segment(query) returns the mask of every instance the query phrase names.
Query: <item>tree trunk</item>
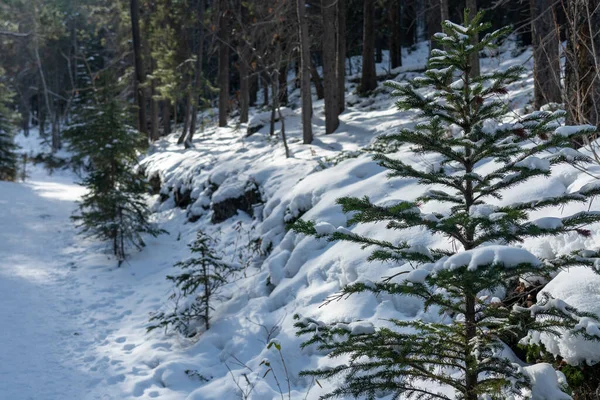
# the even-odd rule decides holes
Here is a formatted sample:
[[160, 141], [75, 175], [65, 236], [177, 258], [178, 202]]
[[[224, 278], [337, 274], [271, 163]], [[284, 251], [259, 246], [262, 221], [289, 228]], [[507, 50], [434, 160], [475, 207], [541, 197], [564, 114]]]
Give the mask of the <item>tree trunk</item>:
[[440, 8], [441, 20], [442, 23], [450, 19], [449, 14], [449, 9], [448, 0], [439, 0], [440, 4]]
[[[192, 147], [193, 139], [197, 123], [197, 112], [192, 112], [190, 126], [190, 130], [184, 141], [184, 147], [187, 149]], [[195, 108], [191, 109], [195, 111]]]
[[263, 91], [263, 106], [267, 106], [270, 104], [269, 99], [269, 80], [262, 77]]
[[132, 29], [132, 36], [134, 56], [135, 72], [136, 80], [135, 78], [134, 88], [137, 95], [136, 99], [138, 108], [138, 128], [141, 133], [147, 134], [146, 106], [145, 89], [142, 87], [145, 81], [145, 76], [143, 68], [139, 22], [139, 7], [138, 0], [130, 0], [131, 23]]
[[300, 70], [302, 110], [303, 144], [308, 144], [312, 143], [313, 138], [311, 118], [312, 116], [312, 103], [310, 81], [310, 47], [308, 25], [305, 15], [305, 0], [297, 0], [297, 12], [299, 32], [300, 52]]
[[53, 116], [52, 114], [52, 127], [51, 125], [52, 133], [52, 151], [56, 151], [60, 150], [62, 146], [61, 143], [59, 117], [57, 112], [55, 111]]
[[[51, 119], [51, 140], [52, 152], [55, 152], [60, 149], [60, 140], [57, 123], [54, 111], [48, 95], [48, 87], [45, 76], [39, 51], [39, 41], [37, 29], [37, 13], [34, 17], [33, 45], [36, 62], [39, 75], [42, 86], [44, 101], [48, 117]], [[40, 134], [44, 135], [44, 127], [42, 123], [40, 126]]]
[[426, 11], [427, 19], [428, 34], [429, 46], [429, 52], [433, 49], [441, 47], [438, 42], [432, 39], [434, 34], [442, 31], [441, 20], [442, 22], [441, 1], [439, 0], [428, 0], [427, 13]]
[[392, 69], [396, 68], [402, 65], [401, 46], [401, 25], [402, 17], [400, 13], [400, 7], [399, 0], [389, 0], [388, 8], [390, 12], [388, 21], [390, 33], [390, 65]]
[[320, 100], [324, 98], [324, 89], [322, 81], [315, 64], [314, 59], [313, 61], [311, 57], [311, 76], [314, 83], [317, 96], [317, 99]]
[[229, 50], [230, 28], [229, 19], [226, 0], [220, 0], [219, 36], [219, 70], [218, 74], [219, 90], [219, 127], [223, 127], [227, 126], [227, 122], [229, 101], [229, 62], [230, 48]]
[[240, 98], [239, 102], [240, 108], [240, 123], [244, 123], [248, 122], [249, 105], [250, 101], [249, 90], [249, 70], [247, 62], [247, 55], [244, 50], [240, 50], [240, 55], [242, 59], [239, 64], [240, 86]]
[[476, 301], [474, 296], [467, 293], [465, 296], [465, 321], [464, 356], [466, 361], [465, 382], [465, 388], [466, 390], [464, 400], [477, 400], [478, 396], [476, 390], [478, 378], [477, 365], [477, 361], [473, 353], [473, 345], [472, 341], [476, 336]]
[[[151, 125], [151, 140], [155, 141], [159, 139], [159, 104], [157, 99], [156, 80], [151, 78], [151, 96], [150, 100], [151, 104], [151, 119], [150, 117]], [[152, 60], [152, 67], [154, 71], [155, 65], [154, 59]]]
[[290, 158], [290, 152], [287, 140], [285, 129], [285, 119], [281, 112], [281, 110], [279, 106], [278, 105], [277, 110], [279, 116], [279, 120], [281, 125], [281, 129], [282, 139], [284, 146], [286, 158]]
[[271, 75], [272, 96], [271, 113], [270, 124], [270, 128], [269, 132], [270, 136], [275, 136], [275, 126], [276, 114], [278, 98], [278, 92], [277, 94], [278, 88], [277, 77]]
[[[383, 61], [383, 37], [379, 34], [376, 35], [375, 48], [375, 62], [378, 63], [382, 63]], [[378, 29], [375, 30], [378, 31]]]
[[338, 113], [339, 115], [339, 107], [337, 83], [336, 40], [336, 24], [332, 22], [337, 20], [336, 13], [336, 4], [337, 0], [322, 0], [323, 38], [322, 48], [323, 58], [324, 92], [325, 120], [325, 134], [333, 133], [337, 128], [339, 124]]
[[197, 114], [199, 110], [198, 104], [201, 92], [203, 77], [202, 67], [203, 63], [204, 37], [204, 30], [203, 26], [205, 6], [205, 0], [196, 0], [196, 10], [198, 20], [195, 29], [193, 45], [193, 49], [196, 59], [194, 74], [194, 82], [192, 104], [191, 103], [192, 113], [189, 132], [184, 141], [185, 147], [187, 148], [191, 147], [193, 136], [196, 130]]
[[23, 108], [22, 110], [21, 108], [22, 127], [25, 138], [29, 136], [30, 123], [29, 125], [30, 114], [28, 109]]
[[346, 54], [346, 21], [347, 15], [346, 4], [346, 0], [337, 0], [338, 27], [337, 54], [337, 85], [338, 91], [339, 113], [342, 113], [345, 109], [345, 82], [346, 76], [345, 72]]
[[210, 328], [210, 299], [212, 298], [211, 293], [209, 280], [211, 276], [210, 271], [209, 273], [207, 262], [203, 261], [202, 263], [203, 275], [205, 281], [204, 286], [204, 309], [205, 329], [208, 331]]
[[530, 0], [532, 27], [532, 37], [534, 53], [534, 106], [537, 110], [543, 105], [550, 102], [555, 103], [561, 103], [560, 72], [558, 27], [555, 23], [555, 16], [551, 0]]
[[41, 106], [38, 110], [39, 131], [39, 136], [43, 138], [45, 137], [45, 129], [46, 113], [42, 110]]
[[[240, 40], [237, 50], [239, 57], [238, 67], [240, 83], [240, 96], [239, 100], [240, 114], [240, 123], [244, 123], [248, 122], [248, 116], [250, 101], [250, 52], [245, 40]], [[242, 2], [239, 3], [240, 10], [239, 11], [242, 24], [247, 24], [249, 19], [247, 6]]]
[[191, 114], [192, 92], [188, 90], [186, 99], [184, 103], [185, 105], [185, 112], [184, 123], [182, 129], [182, 133], [178, 139], [177, 144], [181, 144], [185, 142], [191, 123], [191, 118], [192, 112]]
[[[469, 74], [472, 78], [480, 76], [480, 67], [479, 54], [473, 53], [470, 61], [471, 65], [471, 69]], [[469, 10], [469, 18], [472, 19], [476, 16], [477, 12], [477, 5], [476, 0], [466, 0], [466, 6]], [[472, 45], [476, 45], [479, 41], [476, 36], [473, 40]]]
[[415, 42], [417, 43], [422, 41], [427, 40], [426, 21], [426, 12], [425, 7], [428, 0], [417, 0], [412, 4], [415, 4], [415, 19], [416, 17], [415, 24], [416, 24], [415, 29]]
[[575, 0], [567, 2], [567, 45], [565, 69], [565, 100], [567, 108], [567, 124], [585, 124], [600, 125], [600, 72], [598, 68], [600, 49], [600, 40], [597, 36], [597, 27], [600, 22], [599, 0]]
[[279, 87], [278, 91], [279, 99], [279, 105], [287, 105], [288, 101], [287, 75], [288, 69], [287, 64], [280, 67], [278, 77]]
[[166, 99], [163, 103], [163, 109], [162, 113], [163, 117], [163, 135], [166, 136], [170, 134], [171, 132], [171, 107], [170, 100]]
[[365, 95], [375, 89], [377, 85], [376, 71], [374, 59], [375, 34], [374, 30], [375, 0], [364, 0], [363, 39], [362, 66], [362, 74], [359, 88], [359, 92], [361, 95]]
[[300, 54], [301, 50], [299, 50], [294, 63], [295, 69], [294, 88], [296, 89], [300, 89], [301, 85], [301, 62], [300, 58], [301, 58]]
[[255, 71], [251, 71], [251, 74], [249, 78], [249, 106], [255, 106], [257, 101], [257, 96], [259, 88], [259, 79], [258, 75]]

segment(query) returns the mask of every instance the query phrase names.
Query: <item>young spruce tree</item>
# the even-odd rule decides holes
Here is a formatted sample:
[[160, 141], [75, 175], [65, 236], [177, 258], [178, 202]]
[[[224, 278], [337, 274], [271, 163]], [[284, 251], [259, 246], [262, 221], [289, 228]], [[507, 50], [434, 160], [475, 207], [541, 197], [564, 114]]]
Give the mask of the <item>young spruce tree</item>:
[[209, 330], [211, 318], [210, 314], [215, 301], [219, 296], [220, 289], [227, 283], [230, 276], [236, 269], [234, 265], [225, 262], [215, 249], [216, 240], [203, 232], [198, 230], [196, 239], [187, 246], [195, 256], [174, 265], [184, 271], [180, 275], [166, 276], [180, 290], [179, 294], [175, 293], [171, 298], [176, 298], [176, 305], [174, 310], [169, 313], [159, 312], [149, 320], [156, 323], [148, 327], [148, 332], [158, 328], [163, 328], [167, 329], [171, 326], [180, 333], [186, 336], [192, 336], [196, 334], [198, 322], [204, 325], [205, 330]]
[[72, 217], [82, 228], [83, 233], [111, 243], [112, 250], [120, 265], [125, 259], [130, 246], [139, 250], [146, 245], [140, 235], [144, 233], [155, 236], [163, 232], [155, 228], [148, 220], [148, 212], [145, 196], [148, 192], [148, 185], [144, 179], [135, 169], [139, 154], [146, 146], [146, 138], [130, 126], [131, 115], [127, 104], [120, 100], [118, 90], [109, 73], [97, 80], [92, 96], [82, 94], [78, 106], [78, 111], [71, 126], [65, 131], [64, 135], [75, 158], [84, 164], [84, 169], [87, 173], [81, 184], [88, 188], [79, 205], [79, 213]]
[[[390, 176], [416, 179], [421, 185], [434, 186], [415, 201], [399, 201], [393, 206], [375, 205], [367, 197], [338, 199], [344, 211], [352, 213], [350, 224], [386, 221], [388, 230], [401, 230], [422, 226], [434, 235], [441, 235], [458, 244], [456, 251], [412, 247], [407, 243], [379, 240], [305, 221], [298, 221], [294, 229], [300, 232], [375, 248], [369, 259], [406, 264], [406, 272], [385, 278], [376, 283], [355, 283], [347, 286], [327, 302], [361, 292], [409, 296], [421, 299], [426, 309], [436, 310], [446, 317], [437, 322], [394, 320], [384, 322], [377, 328], [338, 323], [329, 324], [297, 316], [298, 334], [312, 334], [303, 346], [315, 345], [331, 357], [348, 356], [348, 363], [334, 367], [303, 372], [318, 378], [339, 377], [343, 383], [323, 398], [348, 396], [372, 398], [391, 394], [393, 399], [508, 399], [523, 393], [531, 384], [527, 370], [507, 358], [505, 340], [517, 341], [531, 331], [557, 335], [565, 329], [590, 340], [600, 340], [584, 329], [587, 322], [598, 323], [597, 317], [580, 312], [547, 295], [538, 295], [538, 303], [529, 308], [489, 299], [502, 287], [508, 288], [527, 273], [549, 277], [560, 268], [569, 265], [593, 265], [597, 252], [582, 252], [550, 260], [540, 260], [524, 249], [514, 246], [526, 238], [576, 232], [589, 235], [582, 225], [600, 221], [600, 212], [581, 212], [567, 217], [530, 220], [529, 212], [574, 202], [583, 202], [600, 193], [600, 185], [591, 184], [574, 193], [502, 206], [485, 203], [491, 199], [500, 199], [505, 191], [536, 177], [550, 175], [551, 166], [563, 163], [586, 163], [589, 158], [570, 148], [573, 138], [596, 130], [593, 126], [573, 127], [558, 126], [564, 112], [536, 112], [510, 124], [500, 122], [508, 110], [501, 96], [507, 93], [507, 85], [520, 79], [522, 68], [517, 66], [482, 74], [474, 79], [469, 76], [471, 55], [490, 47], [508, 31], [504, 29], [485, 35], [476, 46], [471, 39], [490, 27], [478, 15], [466, 27], [444, 22], [444, 32], [434, 36], [446, 50], [433, 49], [425, 75], [406, 83], [389, 82], [400, 110], [417, 110], [419, 121], [413, 129], [404, 129], [385, 138], [413, 146], [416, 153], [437, 155], [438, 163], [434, 169], [421, 170], [390, 156], [379, 154], [375, 158], [390, 171]], [[419, 206], [432, 200], [446, 206], [444, 212], [423, 213]], [[477, 170], [484, 163], [494, 169]]]
[[[2, 81], [0, 83], [0, 180], [14, 181], [17, 176], [17, 155], [16, 153], [17, 147], [13, 139], [13, 126], [10, 118], [11, 114], [9, 107], [7, 105], [11, 97], [10, 93]], [[0, 75], [2, 74], [2, 70], [0, 68]]]

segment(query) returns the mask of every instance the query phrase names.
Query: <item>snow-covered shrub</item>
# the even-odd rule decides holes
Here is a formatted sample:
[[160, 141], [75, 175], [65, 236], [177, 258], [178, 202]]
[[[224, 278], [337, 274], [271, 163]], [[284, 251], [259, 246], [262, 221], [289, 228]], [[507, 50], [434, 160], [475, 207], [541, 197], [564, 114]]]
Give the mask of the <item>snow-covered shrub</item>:
[[[574, 265], [594, 265], [598, 252], [585, 252], [553, 259], [540, 259], [516, 245], [527, 238], [556, 235], [572, 232], [588, 236], [582, 225], [600, 221], [599, 212], [582, 212], [562, 218], [529, 219], [530, 212], [548, 207], [584, 201], [600, 193], [600, 185], [589, 185], [576, 192], [529, 202], [495, 206], [489, 202], [534, 177], [549, 176], [552, 167], [562, 163], [587, 163], [590, 158], [569, 148], [574, 138], [595, 131], [595, 127], [562, 127], [558, 122], [565, 113], [539, 111], [511, 123], [502, 123], [509, 107], [501, 97], [506, 94], [506, 86], [520, 79], [522, 68], [517, 66], [471, 78], [470, 55], [492, 47], [508, 30], [502, 29], [485, 35], [476, 46], [472, 39], [490, 26], [481, 22], [482, 14], [465, 26], [444, 22], [445, 32], [434, 36], [446, 50], [433, 50], [425, 74], [406, 83], [389, 82], [400, 110], [419, 110], [419, 120], [413, 129], [404, 129], [388, 136], [389, 140], [412, 145], [415, 152], [436, 157], [437, 162], [422, 170], [389, 154], [376, 154], [375, 159], [390, 171], [390, 177], [411, 178], [430, 189], [414, 201], [399, 201], [374, 204], [367, 198], [344, 197], [338, 200], [344, 211], [351, 214], [349, 224], [373, 224], [384, 222], [391, 231], [418, 227], [447, 238], [453, 245], [443, 250], [359, 235], [346, 228], [300, 220], [295, 225], [296, 231], [329, 239], [349, 241], [364, 247], [374, 247], [369, 259], [402, 265], [401, 271], [374, 282], [359, 279], [328, 299], [326, 304], [362, 292], [385, 296], [410, 296], [422, 300], [425, 309], [437, 311], [442, 318], [436, 321], [394, 319], [382, 321], [378, 327], [359, 321], [351, 323], [328, 323], [296, 316], [298, 333], [312, 335], [302, 346], [314, 346], [334, 357], [344, 357], [348, 362], [332, 367], [303, 372], [317, 378], [342, 377], [341, 384], [325, 397], [364, 396], [368, 398], [392, 394], [394, 398], [490, 400], [520, 397], [547, 399], [569, 399], [564, 392], [564, 377], [546, 363], [525, 367], [507, 347], [505, 339], [513, 337], [515, 341], [538, 334], [558, 336], [564, 331], [588, 340], [600, 340], [599, 317], [579, 310], [542, 292], [536, 304], [512, 307], [504, 295], [519, 278], [532, 274], [549, 280], [562, 267]], [[424, 203], [434, 212], [423, 212]], [[477, 170], [484, 163], [493, 168]]]

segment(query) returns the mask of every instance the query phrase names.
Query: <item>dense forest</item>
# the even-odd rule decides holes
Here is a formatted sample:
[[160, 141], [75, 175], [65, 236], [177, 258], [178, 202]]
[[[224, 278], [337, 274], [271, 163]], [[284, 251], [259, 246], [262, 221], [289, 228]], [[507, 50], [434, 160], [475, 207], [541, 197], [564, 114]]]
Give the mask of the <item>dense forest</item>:
[[[240, 0], [100, 1], [29, 1], [9, 0], [0, 7], [2, 62], [2, 83], [12, 91], [11, 107], [19, 114], [20, 128], [27, 132], [31, 126], [39, 126], [41, 135], [51, 141], [54, 151], [62, 147], [62, 131], [81, 102], [94, 88], [100, 76], [108, 73], [121, 82], [119, 96], [137, 108], [136, 127], [152, 141], [170, 133], [174, 124], [183, 124], [180, 143], [189, 144], [198, 125], [197, 111], [218, 106], [219, 124], [224, 126], [231, 122], [231, 115], [239, 113], [239, 123], [248, 122], [248, 108], [259, 103], [272, 108], [275, 119], [278, 107], [287, 105], [289, 70], [295, 71], [294, 85], [304, 92], [303, 110], [311, 107], [308, 91], [314, 84], [319, 98], [325, 98], [328, 134], [338, 127], [338, 116], [344, 107], [346, 63], [352, 76], [354, 67], [349, 61], [352, 56], [362, 55], [359, 93], [365, 95], [376, 89], [379, 83], [375, 71], [375, 62], [381, 62], [383, 50], [389, 51], [389, 71], [402, 65], [401, 49], [429, 39], [440, 30], [442, 20], [462, 21], [465, 5], [473, 14], [482, 9], [493, 30], [511, 24], [521, 47], [533, 44], [536, 70], [535, 107], [568, 98], [567, 107], [571, 121], [597, 123], [597, 41], [594, 28], [598, 25], [597, 5], [593, 1], [509, 0], [488, 1], [416, 0], [244, 1]], [[311, 143], [311, 127], [304, 123], [304, 142]], [[560, 72], [559, 49], [566, 56], [565, 71]], [[473, 73], [479, 73], [476, 62]], [[562, 96], [566, 92], [578, 95]]]
[[0, 9], [0, 291], [10, 293], [0, 303], [0, 319], [11, 322], [0, 343], [11, 362], [0, 362], [0, 397], [47, 400], [145, 398], [186, 399], [329, 399], [600, 400], [600, 212], [595, 202], [600, 190], [600, 0], [3, 0]]

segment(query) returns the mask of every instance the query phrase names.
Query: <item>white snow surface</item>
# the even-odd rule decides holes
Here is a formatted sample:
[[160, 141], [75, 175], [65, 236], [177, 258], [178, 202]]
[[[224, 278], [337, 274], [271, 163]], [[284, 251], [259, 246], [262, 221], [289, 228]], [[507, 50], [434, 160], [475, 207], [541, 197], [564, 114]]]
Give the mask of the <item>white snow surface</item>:
[[[561, 273], [545, 287], [544, 291], [556, 298], [560, 299], [581, 311], [590, 312], [600, 316], [600, 276], [589, 268], [575, 267]], [[600, 362], [600, 342], [586, 341], [582, 340], [580, 336], [565, 331], [563, 336], [559, 338], [546, 334], [536, 335], [535, 340], [541, 342], [553, 354], [562, 356], [567, 362], [575, 364], [586, 363], [590, 365]], [[597, 322], [583, 318], [578, 327], [591, 335], [597, 336], [600, 341], [600, 330]]]
[[435, 264], [435, 270], [452, 270], [466, 266], [468, 270], [473, 271], [477, 270], [480, 266], [498, 266], [506, 268], [516, 267], [520, 264], [529, 264], [535, 266], [539, 266], [540, 262], [535, 256], [525, 249], [507, 246], [494, 245], [492, 246], [479, 247], [472, 250], [463, 251], [449, 257], [442, 259]]
[[[163, 202], [155, 195], [151, 200], [154, 221], [171, 234], [145, 239], [147, 246], [141, 253], [134, 253], [120, 269], [106, 254], [106, 245], [79, 237], [68, 218], [82, 192], [68, 173], [47, 174], [35, 167], [25, 183], [0, 183], [0, 289], [5, 293], [0, 305], [3, 328], [0, 334], [0, 398], [57, 400], [74, 399], [143, 399], [234, 400], [249, 390], [248, 400], [268, 400], [282, 398], [272, 372], [265, 376], [267, 358], [287, 397], [286, 369], [289, 377], [291, 399], [315, 399], [332, 389], [334, 382], [320, 381], [321, 387], [298, 373], [304, 369], [337, 365], [345, 359], [329, 360], [310, 346], [301, 352], [292, 319], [295, 313], [321, 321], [345, 323], [354, 334], [366, 333], [390, 318], [439, 320], [436, 310], [425, 312], [418, 299], [362, 294], [319, 308], [325, 298], [351, 282], [370, 282], [405, 271], [402, 278], [421, 283], [427, 274], [410, 266], [366, 261], [369, 252], [350, 242], [333, 243], [285, 230], [285, 224], [298, 218], [318, 221], [321, 233], [337, 231], [367, 235], [397, 243], [407, 241], [413, 250], [427, 247], [451, 249], [455, 244], [417, 228], [398, 232], [385, 229], [385, 223], [350, 226], [335, 199], [344, 196], [368, 196], [375, 204], [414, 200], [427, 191], [441, 188], [419, 186], [413, 179], [392, 178], [366, 154], [355, 154], [378, 135], [413, 125], [411, 113], [398, 113], [390, 96], [384, 93], [362, 99], [350, 94], [336, 134], [324, 135], [323, 101], [314, 100], [313, 124], [315, 139], [312, 145], [301, 145], [300, 109], [286, 110], [286, 128], [292, 157], [286, 160], [280, 137], [268, 136], [268, 126], [245, 138], [245, 127], [209, 128], [195, 135], [192, 150], [176, 145], [177, 133], [158, 142], [141, 164], [147, 175], [161, 177]], [[220, 239], [218, 247], [227, 260], [244, 265], [244, 274], [224, 288], [223, 300], [215, 305], [211, 329], [189, 340], [160, 330], [145, 334], [150, 313], [174, 307], [168, 298], [174, 288], [164, 277], [174, 273], [173, 263], [189, 257], [188, 245], [199, 229]], [[527, 240], [521, 249], [505, 250], [493, 244], [447, 264], [477, 266], [498, 260], [506, 264], [600, 246], [600, 226], [592, 225], [590, 238], [573, 234]], [[495, 207], [569, 193], [598, 184], [593, 177], [566, 165], [554, 168], [550, 177], [537, 177], [504, 193], [503, 197], [476, 211], [478, 216], [493, 218]], [[210, 224], [210, 206], [215, 194], [225, 199], [239, 192], [241, 185], [251, 180], [257, 184], [264, 202], [252, 218], [243, 212], [219, 224]], [[597, 310], [597, 287], [590, 274], [581, 278], [590, 285], [571, 285], [571, 276], [560, 273], [550, 284], [549, 291], [589, 311]], [[531, 71], [531, 49], [514, 58], [508, 51], [482, 59], [483, 71], [525, 63]], [[507, 88], [513, 107], [523, 108], [532, 97], [532, 73]], [[395, 71], [398, 81], [419, 75], [411, 70], [423, 66], [428, 49], [420, 45], [411, 55], [404, 53], [405, 65]], [[394, 156], [424, 171], [440, 162], [433, 157], [417, 155], [404, 145]], [[546, 208], [529, 215], [533, 219], [562, 217], [586, 210], [590, 204], [573, 204], [560, 208]], [[584, 357], [581, 352], [597, 351], [574, 339], [555, 343], [557, 351], [572, 350], [574, 359]], [[194, 203], [185, 210], [175, 207], [172, 190], [190, 190]], [[555, 385], [559, 377], [537, 367], [530, 371], [536, 382]], [[450, 212], [432, 201], [419, 209], [425, 215]], [[489, 161], [479, 163], [474, 173], [485, 174], [498, 166]], [[554, 393], [533, 388], [539, 399], [562, 399]], [[285, 367], [275, 347], [266, 348], [273, 339], [280, 345]], [[378, 67], [378, 73], [386, 73], [387, 53]], [[600, 167], [592, 166], [588, 172], [600, 176]], [[344, 155], [353, 155], [338, 163], [331, 160]], [[191, 213], [198, 219], [192, 223], [187, 220]], [[290, 99], [298, 99], [297, 91], [290, 93]], [[529, 164], [538, 169], [542, 164], [536, 161]], [[358, 71], [353, 57], [353, 76]], [[356, 86], [348, 82], [349, 92]], [[577, 286], [582, 297], [575, 296]]]
[[566, 379], [563, 373], [559, 371], [555, 371], [551, 364], [545, 363], [540, 363], [534, 365], [523, 367], [522, 372], [529, 377], [532, 383], [533, 388], [531, 391], [527, 390], [525, 394], [528, 399], [535, 400], [570, 400], [573, 398], [559, 389], [566, 385]]

